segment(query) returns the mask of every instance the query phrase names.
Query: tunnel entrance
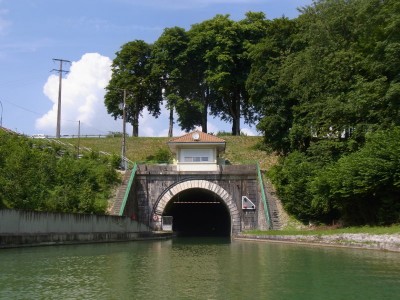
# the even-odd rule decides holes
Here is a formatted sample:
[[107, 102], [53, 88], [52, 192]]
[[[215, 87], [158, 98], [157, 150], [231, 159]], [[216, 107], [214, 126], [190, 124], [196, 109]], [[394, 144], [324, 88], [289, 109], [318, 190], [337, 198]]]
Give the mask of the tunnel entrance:
[[173, 216], [173, 231], [179, 236], [230, 236], [231, 232], [231, 218], [228, 208], [218, 195], [208, 190], [199, 188], [193, 188], [182, 191], [176, 195], [169, 201], [164, 210], [163, 216]]

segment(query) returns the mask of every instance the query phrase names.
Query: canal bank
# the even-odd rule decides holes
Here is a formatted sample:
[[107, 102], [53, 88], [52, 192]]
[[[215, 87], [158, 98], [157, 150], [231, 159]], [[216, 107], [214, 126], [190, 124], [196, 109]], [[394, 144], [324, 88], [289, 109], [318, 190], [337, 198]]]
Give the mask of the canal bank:
[[7, 235], [0, 235], [0, 249], [5, 248], [31, 247], [38, 246], [64, 245], [79, 244], [107, 243], [135, 241], [152, 240], [161, 240], [173, 238], [173, 233], [163, 232], [154, 232], [128, 233], [105, 232], [103, 233], [57, 233], [41, 234]]
[[368, 234], [362, 233], [358, 234], [342, 233], [344, 234], [320, 235], [264, 235], [242, 234], [238, 234], [234, 239], [243, 240], [249, 240], [284, 243], [301, 244], [322, 246], [335, 247], [358, 248], [362, 249], [381, 250], [387, 251], [400, 252], [400, 234]]
[[142, 240], [165, 239], [172, 238], [173, 233], [165, 232], [154, 232], [149, 227], [127, 217], [112, 216], [104, 215], [78, 214], [25, 211], [4, 209], [0, 211], [0, 248], [68, 244], [73, 244], [96, 243], [134, 241]]

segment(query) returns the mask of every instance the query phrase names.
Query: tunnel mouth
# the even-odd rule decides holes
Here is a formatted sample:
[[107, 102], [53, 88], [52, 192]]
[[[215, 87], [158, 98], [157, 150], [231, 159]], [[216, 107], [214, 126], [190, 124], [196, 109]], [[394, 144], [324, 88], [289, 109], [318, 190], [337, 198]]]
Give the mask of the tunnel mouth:
[[193, 237], [200, 236], [204, 237], [207, 236], [229, 237], [231, 233], [231, 221], [229, 210], [226, 205], [219, 196], [211, 191], [199, 188], [191, 188], [183, 191], [176, 195], [169, 201], [164, 210], [163, 216], [173, 216], [173, 222], [172, 229], [177, 236]]

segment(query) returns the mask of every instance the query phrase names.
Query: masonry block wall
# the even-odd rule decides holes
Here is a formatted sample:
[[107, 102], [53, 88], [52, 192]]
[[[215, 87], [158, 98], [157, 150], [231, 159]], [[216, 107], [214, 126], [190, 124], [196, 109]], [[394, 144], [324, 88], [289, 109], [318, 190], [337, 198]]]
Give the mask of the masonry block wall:
[[[192, 181], [195, 186], [197, 181], [208, 181], [222, 188], [230, 195], [233, 202], [237, 209], [235, 213], [239, 215], [240, 223], [232, 231], [238, 233], [243, 230], [257, 229], [260, 222], [259, 218], [263, 216], [258, 210], [263, 210], [261, 198], [259, 193], [257, 171], [255, 165], [234, 165], [219, 166], [218, 172], [196, 172], [194, 171], [178, 172], [175, 165], [139, 165], [133, 186], [134, 191], [134, 195], [129, 198], [124, 214], [130, 216], [134, 215], [140, 223], [152, 226], [152, 216], [157, 203], [165, 193], [173, 193], [173, 187], [181, 183]], [[242, 196], [247, 196], [256, 206], [256, 210], [242, 210]], [[155, 212], [160, 214], [163, 212]]]

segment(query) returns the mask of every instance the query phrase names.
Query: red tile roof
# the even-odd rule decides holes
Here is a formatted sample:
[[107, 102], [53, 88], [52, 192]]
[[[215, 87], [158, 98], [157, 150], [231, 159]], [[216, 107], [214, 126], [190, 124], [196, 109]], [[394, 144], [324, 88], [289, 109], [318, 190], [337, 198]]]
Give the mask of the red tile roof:
[[[179, 137], [176, 137], [170, 140], [169, 143], [225, 143], [225, 140], [222, 139], [213, 135], [209, 134], [199, 131], [194, 131]], [[199, 134], [199, 138], [195, 140], [192, 135], [197, 132]]]

